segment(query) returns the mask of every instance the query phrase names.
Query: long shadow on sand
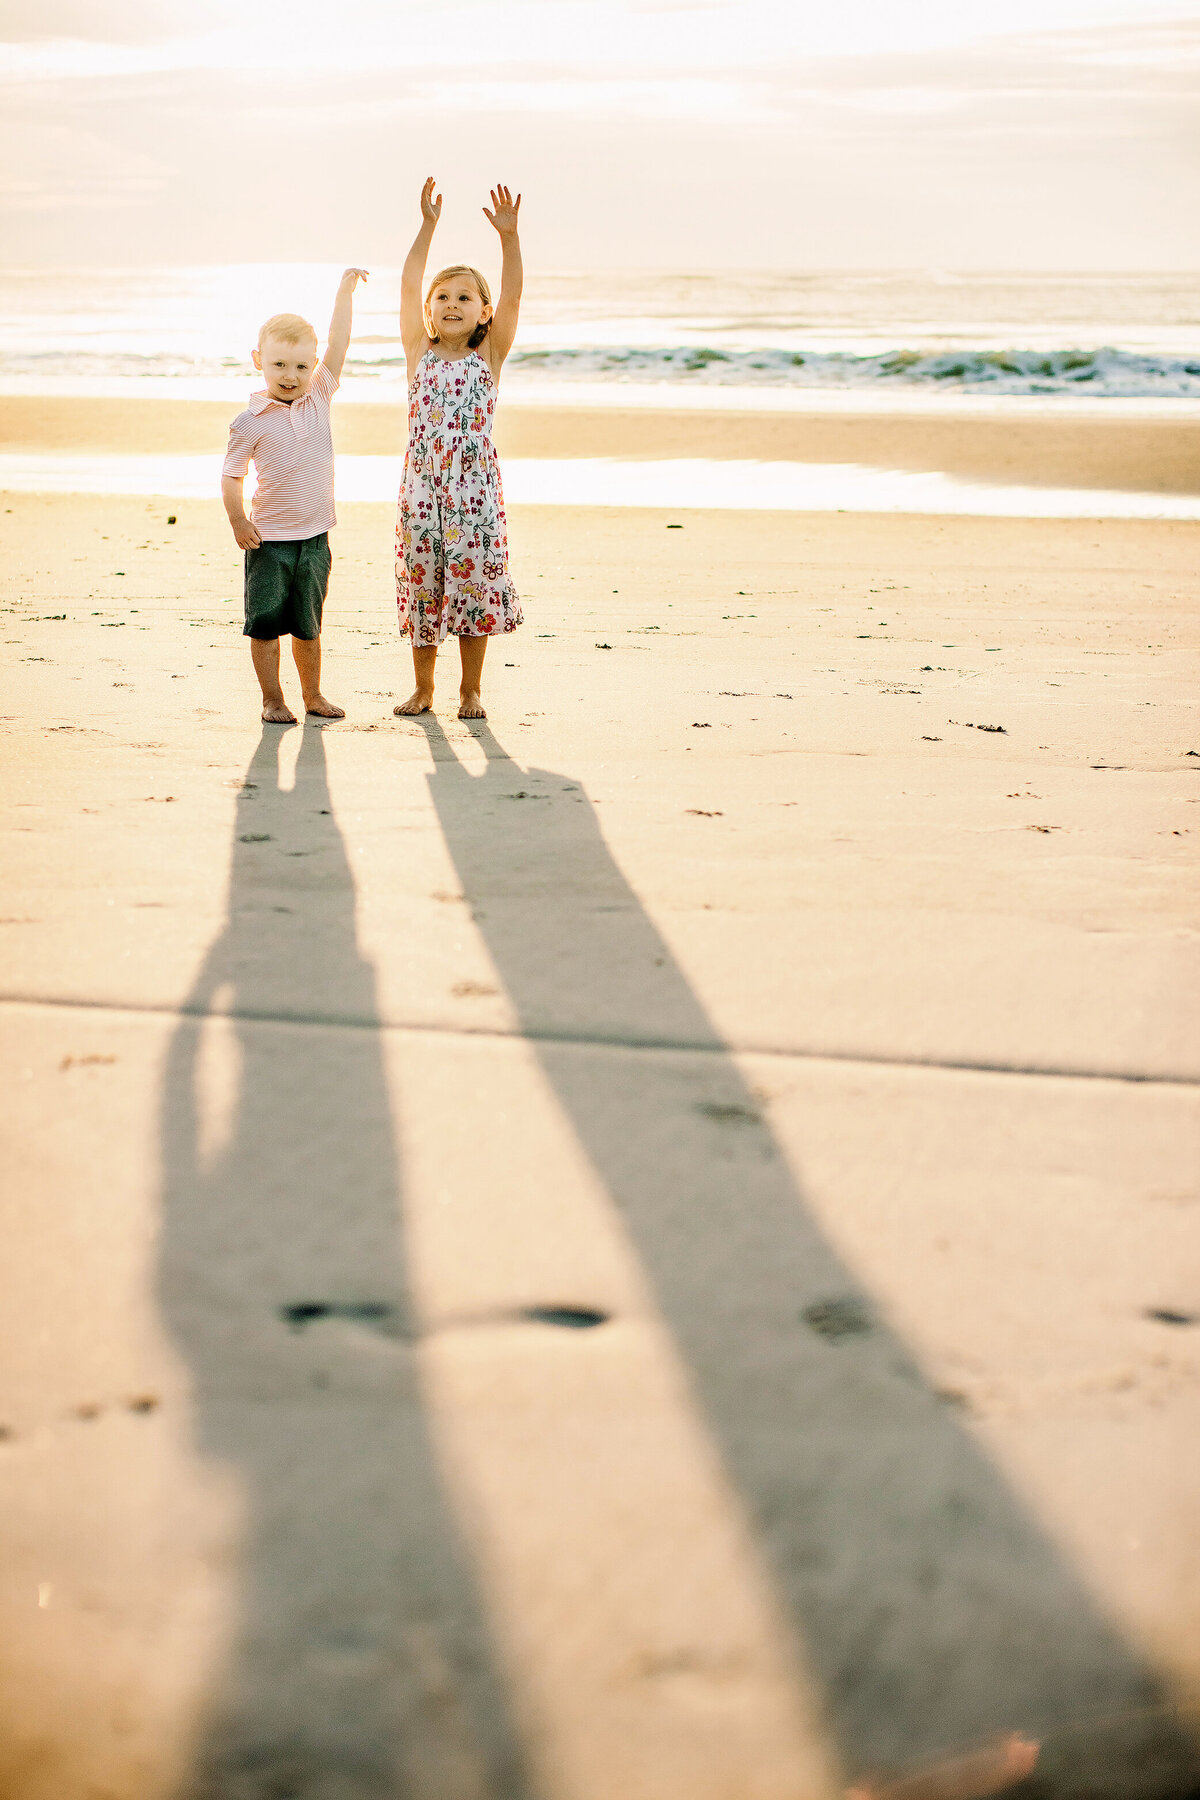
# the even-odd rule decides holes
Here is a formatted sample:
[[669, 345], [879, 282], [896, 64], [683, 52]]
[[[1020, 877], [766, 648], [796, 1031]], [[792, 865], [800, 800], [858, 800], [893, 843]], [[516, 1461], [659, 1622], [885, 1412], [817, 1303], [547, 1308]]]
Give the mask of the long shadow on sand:
[[1042, 1765], [1023, 1793], [1074, 1799], [1177, 1800], [1196, 1791], [1200, 1766], [1150, 1671], [1100, 1613], [1075, 1573], [948, 1406], [931, 1391], [807, 1209], [738, 1069], [608, 849], [591, 803], [571, 777], [517, 766], [485, 725], [473, 732], [488, 758], [484, 774], [471, 775], [430, 718], [431, 791], [446, 842], [491, 957], [566, 1115], [622, 1216], [692, 1380], [694, 1393], [755, 1534], [762, 1558], [824, 1692], [830, 1721], [849, 1771], [907, 1768], [940, 1750], [1024, 1728], [1044, 1742]]
[[[329, 798], [321, 730], [305, 726], [293, 789], [279, 787], [280, 729], [266, 728], [238, 799], [227, 922], [204, 964], [168, 1054], [162, 1109], [163, 1211], [159, 1292], [166, 1323], [191, 1372], [199, 1450], [229, 1467], [246, 1507], [234, 1643], [213, 1690], [186, 1800], [523, 1800], [528, 1791], [474, 1582], [437, 1471], [414, 1364], [400, 1220], [400, 1180], [379, 1032], [361, 1027], [376, 1019], [374, 971], [357, 949], [354, 885]], [[232, 1081], [232, 1104], [222, 1142], [207, 1145], [212, 1093]], [[355, 1018], [357, 1029], [303, 1023], [305, 1016]]]

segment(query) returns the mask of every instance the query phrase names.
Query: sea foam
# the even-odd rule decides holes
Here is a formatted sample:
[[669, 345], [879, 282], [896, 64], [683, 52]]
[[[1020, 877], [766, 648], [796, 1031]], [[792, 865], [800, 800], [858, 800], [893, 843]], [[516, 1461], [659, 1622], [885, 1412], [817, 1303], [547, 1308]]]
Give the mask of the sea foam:
[[[506, 365], [510, 378], [540, 377], [555, 383], [658, 385], [676, 389], [719, 388], [801, 391], [968, 393], [1043, 396], [1056, 394], [1116, 398], [1200, 399], [1200, 358], [1113, 349], [983, 349], [923, 350], [902, 347], [868, 354], [769, 347], [729, 349], [695, 344], [654, 346], [608, 345], [515, 349]], [[84, 393], [90, 383], [113, 379], [134, 393], [142, 383], [230, 380], [256, 384], [255, 372], [239, 358], [77, 351], [0, 354], [0, 382], [42, 385], [49, 391], [74, 381]], [[406, 366], [397, 346], [353, 347], [345, 375], [355, 388], [376, 389], [381, 400], [403, 395]]]
[[513, 351], [510, 368], [566, 380], [682, 383], [690, 385], [790, 388], [915, 388], [1014, 394], [1088, 393], [1112, 397], [1200, 398], [1200, 359], [1136, 353], [1117, 349], [1005, 350], [986, 349], [924, 352], [903, 348], [867, 355], [844, 352], [805, 352], [776, 348], [729, 350], [700, 346], [674, 347], [609, 347]]

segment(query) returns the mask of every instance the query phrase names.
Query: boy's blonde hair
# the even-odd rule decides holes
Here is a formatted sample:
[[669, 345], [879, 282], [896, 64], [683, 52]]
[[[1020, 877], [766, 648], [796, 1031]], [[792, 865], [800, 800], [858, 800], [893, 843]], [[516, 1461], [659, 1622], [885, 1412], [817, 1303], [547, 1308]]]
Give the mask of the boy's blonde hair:
[[[430, 309], [430, 303], [433, 293], [439, 285], [453, 276], [469, 276], [474, 283], [485, 306], [491, 308], [493, 304], [489, 285], [483, 273], [471, 265], [449, 265], [438, 272], [428, 284], [423, 307], [423, 317], [426, 333], [431, 342], [437, 342], [438, 338], [433, 326]], [[478, 326], [468, 340], [468, 348], [477, 348], [488, 334], [491, 322], [490, 317]]]
[[301, 316], [291, 313], [280, 313], [267, 320], [260, 329], [257, 346], [260, 352], [264, 341], [269, 338], [294, 345], [310, 339], [314, 345], [318, 342], [315, 328]]

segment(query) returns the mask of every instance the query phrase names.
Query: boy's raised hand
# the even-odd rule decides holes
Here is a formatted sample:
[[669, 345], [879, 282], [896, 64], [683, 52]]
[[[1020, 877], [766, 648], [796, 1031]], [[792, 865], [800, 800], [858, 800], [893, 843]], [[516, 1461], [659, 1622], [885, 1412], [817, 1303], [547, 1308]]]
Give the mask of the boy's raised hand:
[[370, 271], [357, 267], [350, 267], [345, 269], [341, 278], [341, 287], [353, 292], [359, 281], [366, 282]]
[[428, 177], [423, 186], [421, 196], [421, 208], [423, 221], [431, 225], [437, 224], [442, 207], [442, 195], [435, 194], [436, 182], [434, 177]]
[[509, 189], [503, 185], [490, 191], [492, 207], [490, 211], [486, 206], [482, 209], [486, 217], [502, 238], [516, 235], [518, 228], [518, 216], [521, 197], [519, 193], [514, 200]]

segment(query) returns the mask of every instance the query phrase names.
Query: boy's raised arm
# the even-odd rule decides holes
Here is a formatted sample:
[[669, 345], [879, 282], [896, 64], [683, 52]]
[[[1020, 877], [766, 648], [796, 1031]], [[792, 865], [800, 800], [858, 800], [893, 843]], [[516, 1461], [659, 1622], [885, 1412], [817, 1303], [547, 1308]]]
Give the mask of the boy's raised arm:
[[486, 343], [490, 365], [497, 374], [513, 345], [517, 328], [523, 283], [523, 265], [519, 240], [518, 219], [521, 196], [513, 198], [506, 186], [499, 186], [490, 193], [492, 209], [483, 208], [484, 214], [500, 236], [502, 247], [501, 290]]
[[404, 264], [402, 274], [400, 319], [402, 338], [407, 358], [412, 365], [425, 347], [425, 331], [423, 307], [423, 281], [429, 250], [442, 208], [442, 196], [435, 193], [436, 181], [431, 177], [424, 182], [421, 195], [422, 221]]
[[340, 378], [349, 344], [352, 327], [353, 295], [358, 282], [367, 280], [368, 270], [352, 267], [345, 270], [340, 282], [331, 319], [323, 364], [336, 381]]

